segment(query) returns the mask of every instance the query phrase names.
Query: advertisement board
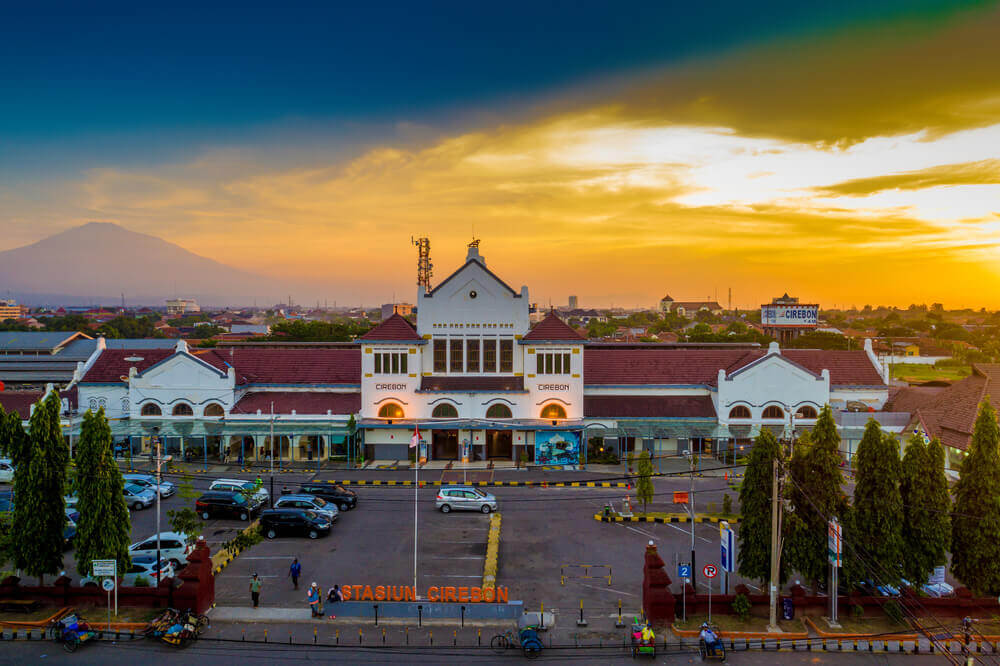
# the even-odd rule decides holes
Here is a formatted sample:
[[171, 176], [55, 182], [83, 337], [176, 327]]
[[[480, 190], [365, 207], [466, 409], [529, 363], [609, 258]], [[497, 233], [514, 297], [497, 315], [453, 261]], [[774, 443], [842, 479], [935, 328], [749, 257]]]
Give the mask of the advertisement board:
[[803, 305], [797, 304], [766, 304], [761, 306], [761, 322], [763, 326], [794, 327], [815, 327], [818, 323], [818, 305], [808, 304]]
[[535, 435], [535, 463], [541, 465], [577, 465], [580, 461], [579, 438], [578, 433], [570, 431], [537, 431]]

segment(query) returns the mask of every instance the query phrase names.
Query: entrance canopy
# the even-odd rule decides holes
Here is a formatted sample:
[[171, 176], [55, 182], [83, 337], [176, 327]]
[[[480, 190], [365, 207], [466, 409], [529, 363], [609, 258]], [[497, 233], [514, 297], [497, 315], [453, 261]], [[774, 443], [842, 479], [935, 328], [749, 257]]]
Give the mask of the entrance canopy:
[[554, 426], [552, 420], [526, 419], [507, 419], [499, 420], [477, 419], [436, 419], [432, 420], [416, 419], [387, 419], [362, 419], [358, 424], [358, 428], [412, 428], [417, 427], [424, 430], [434, 430], [438, 429], [453, 430], [578, 430], [585, 428], [583, 420], [558, 420]]

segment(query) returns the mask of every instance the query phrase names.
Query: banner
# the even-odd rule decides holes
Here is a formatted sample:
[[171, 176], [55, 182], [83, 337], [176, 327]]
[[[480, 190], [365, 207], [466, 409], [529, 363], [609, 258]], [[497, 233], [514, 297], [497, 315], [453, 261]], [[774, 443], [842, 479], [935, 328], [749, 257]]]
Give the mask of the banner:
[[580, 461], [579, 438], [578, 433], [570, 431], [537, 431], [535, 435], [535, 463], [541, 465], [577, 465]]

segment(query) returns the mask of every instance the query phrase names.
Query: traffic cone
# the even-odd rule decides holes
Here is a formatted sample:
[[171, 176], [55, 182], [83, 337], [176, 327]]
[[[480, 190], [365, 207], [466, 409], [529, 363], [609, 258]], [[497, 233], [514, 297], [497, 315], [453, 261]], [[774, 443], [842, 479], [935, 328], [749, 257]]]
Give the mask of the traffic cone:
[[727, 470], [724, 474], [724, 480], [727, 480], [728, 482], [728, 472]]

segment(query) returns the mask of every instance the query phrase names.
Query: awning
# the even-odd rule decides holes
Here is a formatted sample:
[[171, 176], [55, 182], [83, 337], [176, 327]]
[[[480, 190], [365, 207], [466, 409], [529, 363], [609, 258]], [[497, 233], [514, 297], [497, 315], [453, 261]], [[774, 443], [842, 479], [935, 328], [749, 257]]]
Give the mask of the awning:
[[422, 430], [434, 430], [438, 429], [449, 430], [581, 430], [585, 427], [583, 420], [558, 420], [554, 426], [552, 420], [528, 419], [502, 419], [498, 420], [478, 419], [392, 419], [390, 423], [387, 419], [362, 419], [358, 424], [358, 428], [401, 428], [412, 429], [416, 427]]
[[[146, 419], [140, 420], [121, 419], [109, 421], [113, 437], [151, 437], [156, 427], [160, 437], [198, 437], [268, 435], [272, 432], [272, 423], [268, 420], [227, 420], [209, 421], [195, 420], [191, 421]], [[343, 436], [349, 433], [344, 423], [326, 421], [322, 422], [301, 420], [291, 421], [282, 421], [276, 419], [273, 426], [274, 435], [312, 435]], [[81, 422], [74, 422], [71, 426], [65, 427], [64, 432], [75, 437], [80, 436]]]
[[619, 437], [636, 437], [650, 439], [705, 439], [722, 437], [719, 432], [720, 425], [713, 419], [616, 419], [617, 427], [603, 427], [599, 424], [589, 424], [588, 429], [588, 436]]

